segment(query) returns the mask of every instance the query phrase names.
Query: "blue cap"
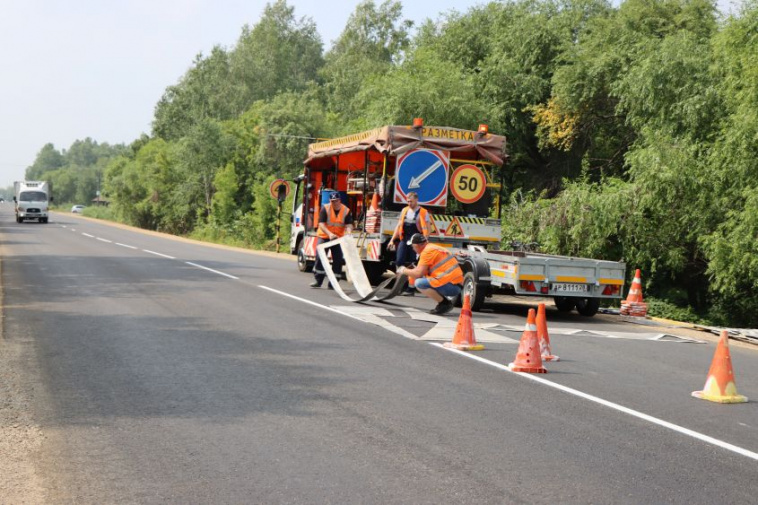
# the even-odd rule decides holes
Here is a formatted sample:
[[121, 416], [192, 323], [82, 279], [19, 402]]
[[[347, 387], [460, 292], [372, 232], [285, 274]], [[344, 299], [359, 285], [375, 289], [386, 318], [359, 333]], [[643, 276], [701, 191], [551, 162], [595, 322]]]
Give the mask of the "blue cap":
[[339, 200], [341, 199], [340, 194], [337, 192], [332, 192], [329, 197], [330, 201]]

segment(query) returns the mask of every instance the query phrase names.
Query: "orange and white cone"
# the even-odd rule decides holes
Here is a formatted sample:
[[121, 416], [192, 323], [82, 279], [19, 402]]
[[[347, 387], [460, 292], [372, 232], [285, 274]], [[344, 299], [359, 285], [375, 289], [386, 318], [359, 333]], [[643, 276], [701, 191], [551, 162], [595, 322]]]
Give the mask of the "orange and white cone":
[[749, 401], [746, 397], [738, 394], [731, 362], [731, 358], [728, 346], [728, 332], [724, 329], [720, 335], [717, 347], [708, 375], [705, 385], [702, 391], [696, 391], [692, 393], [694, 397], [718, 403], [743, 403]]
[[529, 309], [526, 326], [521, 338], [515, 361], [508, 365], [509, 369], [515, 372], [540, 373], [545, 373], [548, 371], [543, 367], [535, 318], [535, 313], [534, 309]]
[[643, 300], [641, 281], [641, 273], [640, 269], [637, 269], [626, 300], [621, 302], [621, 308], [620, 312], [622, 315], [626, 315], [638, 317], [646, 317], [647, 311], [647, 305]]
[[550, 338], [549, 337], [546, 320], [545, 303], [539, 303], [537, 313], [536, 320], [537, 334], [539, 339], [541, 359], [544, 361], [559, 361], [559, 357], [552, 354]]
[[472, 318], [472, 313], [470, 303], [470, 295], [466, 293], [452, 342], [447, 342], [442, 345], [445, 347], [466, 351], [472, 351], [483, 350], [484, 346], [476, 342]]

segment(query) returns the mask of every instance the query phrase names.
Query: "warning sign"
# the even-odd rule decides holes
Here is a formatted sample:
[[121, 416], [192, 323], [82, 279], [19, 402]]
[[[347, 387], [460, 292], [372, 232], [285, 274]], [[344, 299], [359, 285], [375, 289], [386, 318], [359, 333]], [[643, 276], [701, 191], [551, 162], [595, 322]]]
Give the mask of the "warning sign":
[[447, 237], [463, 237], [465, 236], [459, 221], [457, 217], [454, 217], [449, 225], [445, 231], [444, 235]]
[[439, 236], [439, 231], [437, 227], [433, 217], [431, 216], [430, 215], [428, 222], [428, 226], [429, 236]]

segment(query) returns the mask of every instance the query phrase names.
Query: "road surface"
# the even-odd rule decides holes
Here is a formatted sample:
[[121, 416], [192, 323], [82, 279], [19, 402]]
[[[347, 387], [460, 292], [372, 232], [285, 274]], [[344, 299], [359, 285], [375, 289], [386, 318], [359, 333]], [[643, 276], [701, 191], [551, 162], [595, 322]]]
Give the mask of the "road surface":
[[[450, 324], [424, 315], [434, 303], [421, 297], [395, 299], [386, 304], [349, 305], [327, 289], [308, 289], [312, 277], [298, 272], [293, 258], [198, 244], [60, 213], [47, 224], [15, 223], [9, 205], [0, 206], [4, 330], [2, 344], [13, 356], [28, 398], [28, 415], [42, 435], [31, 459], [38, 491], [46, 503], [432, 503], [688, 503], [754, 503], [758, 494], [758, 352], [747, 345], [730, 346], [739, 392], [754, 401], [738, 405], [720, 405], [692, 398], [690, 393], [703, 387], [716, 344], [711, 337], [699, 343], [657, 335], [668, 330], [619, 322], [617, 317], [565, 315], [548, 306], [548, 322], [558, 363], [546, 363], [547, 375], [512, 374], [503, 367], [514, 359], [527, 305], [498, 303], [473, 317], [487, 349], [470, 355], [442, 349], [439, 340], [453, 336]], [[458, 308], [446, 320], [456, 322]]]

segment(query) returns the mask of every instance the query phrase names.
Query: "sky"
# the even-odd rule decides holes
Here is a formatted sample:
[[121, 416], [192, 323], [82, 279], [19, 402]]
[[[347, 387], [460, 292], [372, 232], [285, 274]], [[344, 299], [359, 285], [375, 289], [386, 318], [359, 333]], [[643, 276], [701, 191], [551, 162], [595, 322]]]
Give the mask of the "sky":
[[[24, 172], [45, 144], [52, 142], [57, 150], [66, 149], [76, 140], [89, 137], [99, 143], [128, 144], [144, 133], [150, 133], [154, 107], [167, 87], [176, 83], [189, 68], [198, 53], [208, 54], [214, 45], [233, 48], [245, 24], [252, 26], [258, 22], [266, 4], [263, 0], [0, 0], [0, 164], [0, 188], [24, 178]], [[327, 50], [341, 32], [359, 0], [288, 0], [297, 17], [311, 17], [315, 22]], [[435, 19], [452, 10], [463, 12], [487, 2], [483, 0], [402, 0], [404, 17], [419, 25], [427, 18]], [[725, 5], [737, 0], [720, 0]]]

